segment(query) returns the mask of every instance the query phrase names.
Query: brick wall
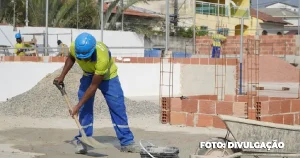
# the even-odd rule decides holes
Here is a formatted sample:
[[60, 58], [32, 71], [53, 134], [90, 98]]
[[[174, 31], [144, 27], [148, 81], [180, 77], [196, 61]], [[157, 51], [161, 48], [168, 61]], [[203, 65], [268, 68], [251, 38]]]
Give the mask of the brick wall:
[[226, 95], [224, 101], [217, 101], [217, 95], [200, 95], [198, 96], [190, 96], [186, 99], [182, 99], [178, 97], [170, 98], [166, 97], [162, 98], [162, 123], [170, 123], [170, 125], [179, 125], [193, 127], [205, 127], [226, 128], [224, 123], [219, 118], [216, 114], [228, 115], [243, 118], [251, 119], [259, 121], [269, 122], [281, 124], [294, 125], [300, 125], [300, 99], [286, 98], [273, 97], [263, 96], [257, 96], [237, 95], [239, 96]]
[[[290, 55], [294, 55], [296, 52], [296, 36], [294, 35], [284, 35], [280, 36], [276, 35], [269, 35], [265, 36], [260, 36], [261, 41], [260, 48], [260, 54], [269, 55], [283, 55], [285, 54]], [[239, 54], [240, 52], [240, 36], [228, 36], [227, 39], [226, 43], [223, 45], [222, 49], [222, 53], [225, 54]], [[196, 40], [196, 46], [197, 54], [207, 54], [211, 53], [211, 46], [210, 46], [212, 42], [211, 38], [207, 36], [198, 36]], [[254, 39], [254, 36], [244, 36], [243, 45], [243, 49], [245, 54], [246, 52], [247, 44], [247, 40], [250, 39]]]
[[[224, 64], [231, 65], [236, 65], [238, 62], [238, 60], [233, 58], [223, 59], [202, 58], [173, 58], [173, 63], [186, 64], [190, 64], [211, 65], [226, 65]], [[21, 62], [19, 61], [26, 62], [64, 62], [66, 59], [66, 57], [52, 57], [44, 56], [40, 57], [32, 56], [0, 56], [0, 62]], [[160, 63], [160, 58], [146, 57], [122, 57], [122, 60], [118, 59], [115, 57], [112, 58], [118, 63]], [[170, 62], [171, 58], [167, 61]]]

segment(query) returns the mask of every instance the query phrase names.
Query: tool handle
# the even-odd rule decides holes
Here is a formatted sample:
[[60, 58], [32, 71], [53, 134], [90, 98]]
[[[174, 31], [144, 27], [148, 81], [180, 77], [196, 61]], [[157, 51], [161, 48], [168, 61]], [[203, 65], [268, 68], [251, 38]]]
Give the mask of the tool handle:
[[63, 82], [60, 83], [56, 80], [54, 80], [53, 83], [60, 91], [63, 96], [66, 95], [65, 86]]
[[[67, 103], [68, 107], [70, 111], [72, 110], [72, 106], [71, 105], [70, 100], [67, 94], [63, 95]], [[76, 114], [73, 118], [75, 121], [79, 129], [82, 129], [81, 124], [80, 124], [78, 119], [78, 115]], [[81, 134], [86, 134], [84, 132]]]
[[[62, 83], [58, 83], [58, 81], [56, 80], [54, 80], [53, 83], [60, 91], [62, 95], [63, 96], [64, 96], [66, 102], [70, 113], [71, 110], [72, 112], [72, 107], [70, 101], [70, 100], [65, 90], [65, 86], [63, 82]], [[75, 121], [79, 129], [82, 130], [81, 124], [80, 124], [78, 119], [78, 115], [74, 116], [73, 118]], [[84, 135], [86, 134], [84, 132], [80, 132]]]

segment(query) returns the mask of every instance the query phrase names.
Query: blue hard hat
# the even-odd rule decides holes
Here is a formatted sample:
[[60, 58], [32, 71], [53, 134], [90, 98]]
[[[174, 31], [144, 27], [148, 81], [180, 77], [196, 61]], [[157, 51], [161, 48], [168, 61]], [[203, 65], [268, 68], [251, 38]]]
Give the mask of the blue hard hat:
[[77, 58], [81, 59], [85, 59], [91, 57], [94, 51], [95, 51], [96, 45], [96, 41], [95, 37], [88, 33], [84, 32], [77, 36], [77, 38], [75, 40], [75, 53]]
[[20, 33], [16, 33], [18, 34], [15, 34], [15, 37], [16, 39], [21, 38], [21, 34]]

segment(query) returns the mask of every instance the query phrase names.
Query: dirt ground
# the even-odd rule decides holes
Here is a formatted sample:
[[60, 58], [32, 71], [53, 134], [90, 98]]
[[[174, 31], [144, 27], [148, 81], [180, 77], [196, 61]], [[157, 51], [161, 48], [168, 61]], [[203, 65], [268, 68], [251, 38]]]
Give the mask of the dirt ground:
[[[28, 118], [13, 118], [2, 116], [0, 116], [0, 157], [19, 158], [30, 158], [34, 156], [40, 158], [75, 158], [92, 157], [115, 158], [119, 157], [128, 158], [140, 158], [139, 154], [122, 153], [118, 151], [119, 144], [114, 131], [109, 120], [100, 120], [95, 122], [94, 138], [108, 146], [103, 149], [91, 149], [87, 155], [78, 155], [74, 154], [74, 145], [70, 142], [78, 132], [75, 124], [72, 119], [55, 119], [57, 120], [44, 119], [40, 120]], [[187, 157], [191, 154], [194, 153], [200, 141], [203, 141], [213, 136], [225, 136], [225, 130], [220, 130], [205, 128], [173, 127], [175, 126], [163, 125], [159, 124], [156, 115], [152, 118], [143, 119], [139, 118], [131, 118], [129, 121], [136, 140], [138, 144], [141, 139], [146, 140], [158, 146], [174, 146], [179, 148], [180, 152], [179, 157]]]

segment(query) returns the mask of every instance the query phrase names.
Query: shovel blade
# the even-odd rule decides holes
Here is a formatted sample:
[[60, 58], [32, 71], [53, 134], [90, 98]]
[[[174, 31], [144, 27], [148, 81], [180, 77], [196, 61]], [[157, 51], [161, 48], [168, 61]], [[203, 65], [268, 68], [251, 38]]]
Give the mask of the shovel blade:
[[107, 147], [105, 145], [100, 143], [93, 138], [91, 137], [83, 137], [85, 136], [77, 138], [83, 143], [93, 148], [100, 149], [98, 148], [103, 148]]

